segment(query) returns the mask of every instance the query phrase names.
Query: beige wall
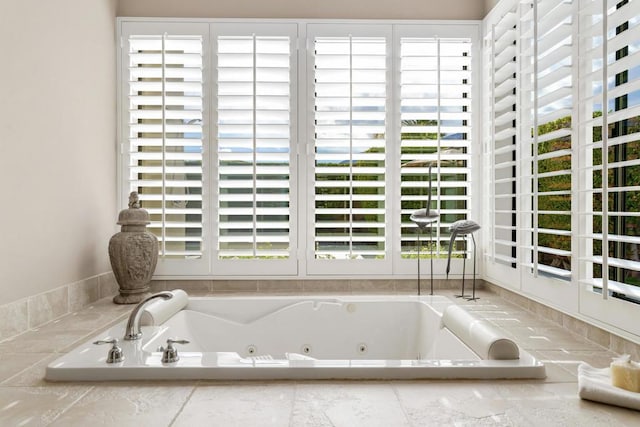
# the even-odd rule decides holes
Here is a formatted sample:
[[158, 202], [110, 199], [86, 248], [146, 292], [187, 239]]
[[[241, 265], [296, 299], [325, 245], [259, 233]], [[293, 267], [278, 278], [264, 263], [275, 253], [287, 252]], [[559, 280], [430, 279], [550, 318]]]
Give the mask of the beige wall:
[[485, 4], [485, 6], [484, 15], [486, 16], [491, 9], [500, 1], [498, 0], [484, 0]]
[[234, 0], [230, 1], [210, 0], [120, 0], [118, 16], [231, 18], [339, 18], [362, 19], [481, 19], [484, 15], [486, 0], [334, 0]]
[[7, 0], [2, 2], [0, 21], [0, 184], [2, 189], [0, 207], [0, 305], [33, 295], [110, 270], [107, 252], [108, 239], [115, 230], [116, 200], [115, 181], [115, 21], [117, 0]]

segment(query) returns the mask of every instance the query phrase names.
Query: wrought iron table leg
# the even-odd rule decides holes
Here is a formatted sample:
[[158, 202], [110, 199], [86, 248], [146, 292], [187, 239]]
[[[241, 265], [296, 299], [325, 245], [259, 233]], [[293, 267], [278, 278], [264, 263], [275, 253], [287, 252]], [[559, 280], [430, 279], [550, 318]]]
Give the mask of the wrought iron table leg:
[[480, 298], [475, 296], [475, 290], [476, 270], [476, 244], [475, 239], [473, 234], [471, 234], [474, 247], [474, 258], [473, 263], [474, 261], [473, 270], [473, 275], [472, 296], [469, 298], [465, 298], [470, 301], [479, 299]]
[[466, 242], [466, 236], [464, 236], [465, 244], [465, 250], [463, 258], [463, 266], [462, 279], [462, 283], [461, 294], [459, 295], [455, 295], [455, 297], [460, 298], [468, 298], [465, 294], [465, 285], [466, 265], [466, 256], [467, 252], [466, 247], [467, 247]]

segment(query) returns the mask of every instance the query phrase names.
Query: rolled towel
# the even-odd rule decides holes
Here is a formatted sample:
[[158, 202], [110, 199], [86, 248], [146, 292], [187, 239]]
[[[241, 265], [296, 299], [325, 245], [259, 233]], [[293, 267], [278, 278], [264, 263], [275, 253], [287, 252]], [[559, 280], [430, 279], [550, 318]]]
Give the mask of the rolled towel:
[[184, 308], [188, 303], [188, 294], [183, 290], [177, 289], [172, 291], [173, 297], [167, 300], [159, 299], [150, 303], [143, 309], [140, 324], [144, 326], [159, 325], [163, 323], [175, 314]]
[[581, 399], [589, 400], [632, 409], [640, 411], [640, 393], [631, 392], [611, 385], [611, 372], [610, 368], [605, 368], [601, 369], [595, 368], [586, 363], [581, 363], [578, 367], [578, 394]]
[[456, 305], [450, 305], [444, 310], [442, 318], [442, 325], [446, 327], [477, 354], [483, 359], [488, 360], [514, 360], [519, 359], [519, 348], [513, 341], [505, 337], [492, 325], [482, 320], [477, 318], [461, 307]]

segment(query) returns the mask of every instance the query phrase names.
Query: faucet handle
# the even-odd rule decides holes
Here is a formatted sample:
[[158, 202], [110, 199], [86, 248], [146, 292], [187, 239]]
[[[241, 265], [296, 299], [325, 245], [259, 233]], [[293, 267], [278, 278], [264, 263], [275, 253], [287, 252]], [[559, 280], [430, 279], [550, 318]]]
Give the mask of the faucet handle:
[[189, 344], [190, 341], [182, 339], [174, 339], [170, 338], [166, 340], [167, 345], [167, 349], [163, 349], [162, 363], [171, 363], [178, 362], [179, 358], [177, 349], [173, 347], [173, 344]]
[[117, 345], [119, 341], [115, 338], [108, 337], [107, 339], [95, 341], [93, 344], [98, 345], [108, 344], [112, 344], [112, 346], [109, 350], [106, 361], [106, 363], [121, 363], [124, 359], [123, 353], [121, 348]]

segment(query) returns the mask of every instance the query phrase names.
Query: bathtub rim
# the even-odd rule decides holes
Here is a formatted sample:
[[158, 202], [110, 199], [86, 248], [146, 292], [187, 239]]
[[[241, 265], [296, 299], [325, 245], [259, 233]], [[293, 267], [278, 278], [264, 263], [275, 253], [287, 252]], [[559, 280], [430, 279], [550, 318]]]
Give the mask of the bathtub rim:
[[[435, 380], [468, 379], [546, 379], [545, 365], [521, 348], [519, 360], [404, 360], [400, 359], [382, 360], [369, 359], [361, 360], [342, 359], [337, 361], [323, 360], [310, 364], [305, 361], [288, 361], [286, 366], [271, 366], [265, 363], [247, 366], [198, 366], [191, 364], [190, 359], [203, 353], [195, 352], [181, 352], [181, 360], [174, 364], [161, 364], [159, 352], [144, 352], [147, 356], [146, 364], [129, 365], [133, 362], [128, 358], [122, 363], [111, 365], [105, 363], [107, 348], [94, 346], [91, 342], [104, 338], [107, 334], [119, 337], [124, 331], [124, 321], [106, 329], [49, 364], [46, 368], [45, 380], [60, 381], [197, 380], [390, 380], [431, 379]], [[189, 298], [196, 303], [207, 299], [242, 300], [282, 300], [286, 301], [327, 300], [339, 300], [348, 302], [407, 301], [426, 303], [441, 316], [444, 308], [454, 303], [447, 296], [386, 295], [347, 295], [273, 296], [242, 296], [195, 296]], [[140, 341], [119, 341], [126, 355], [140, 351], [146, 343], [144, 338]], [[99, 355], [86, 363], [78, 363], [77, 355], [83, 352]], [[152, 339], [159, 326], [145, 326], [142, 335]]]

